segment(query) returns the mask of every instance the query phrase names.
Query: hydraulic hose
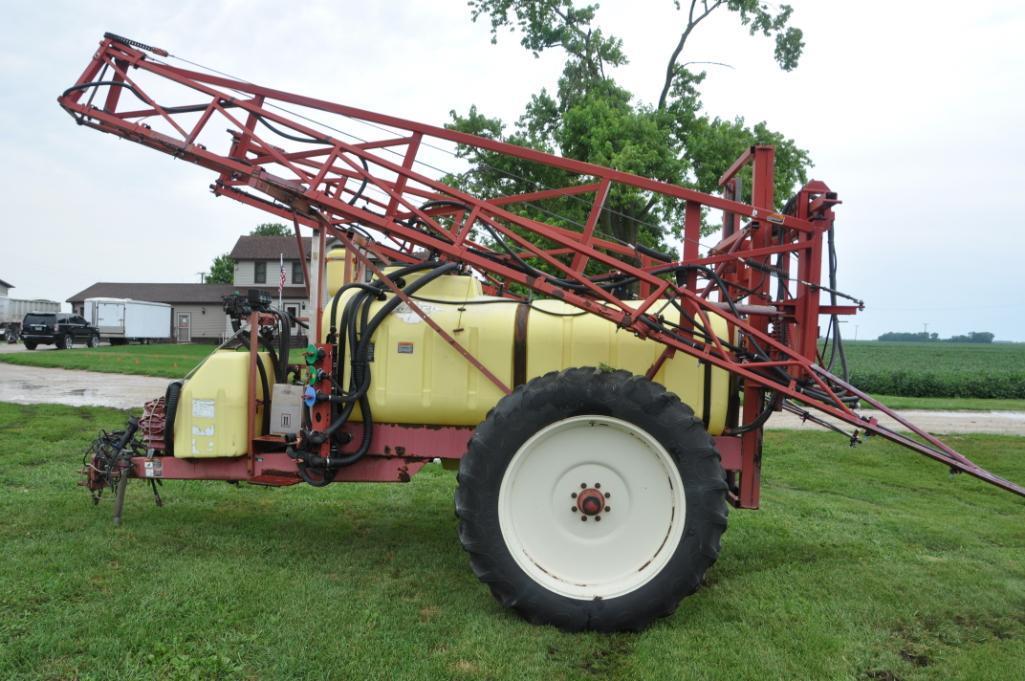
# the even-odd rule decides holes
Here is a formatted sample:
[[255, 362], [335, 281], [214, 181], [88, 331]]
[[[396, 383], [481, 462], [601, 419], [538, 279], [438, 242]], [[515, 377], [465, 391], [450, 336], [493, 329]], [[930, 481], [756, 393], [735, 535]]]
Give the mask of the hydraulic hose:
[[[369, 317], [369, 304], [370, 292], [364, 291], [353, 297], [362, 298], [357, 309], [347, 307], [345, 313], [348, 339], [351, 355], [350, 392], [343, 397], [349, 403], [325, 430], [310, 434], [309, 441], [314, 444], [319, 444], [327, 440], [345, 424], [358, 402], [363, 420], [363, 434], [358, 450], [340, 457], [323, 458], [316, 455], [309, 457], [312, 463], [323, 463], [328, 469], [351, 464], [363, 457], [369, 449], [373, 427], [373, 418], [367, 394], [370, 385], [369, 350], [371, 340], [380, 325], [403, 300], [398, 296], [390, 297], [373, 316]], [[405, 293], [412, 294], [435, 279], [450, 272], [458, 267], [458, 263], [422, 263], [409, 268], [423, 269], [432, 268], [428, 273], [403, 287]], [[360, 329], [357, 336], [356, 329], [357, 315]], [[355, 305], [357, 301], [350, 301], [350, 305]], [[399, 272], [390, 275], [394, 278]]]

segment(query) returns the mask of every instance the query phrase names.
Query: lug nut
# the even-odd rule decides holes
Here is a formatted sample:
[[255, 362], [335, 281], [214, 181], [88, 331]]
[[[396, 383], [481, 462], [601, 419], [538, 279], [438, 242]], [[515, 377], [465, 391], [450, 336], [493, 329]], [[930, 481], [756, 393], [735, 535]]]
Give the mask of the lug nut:
[[586, 483], [582, 482], [581, 484], [580, 482], [580, 488], [582, 489], [586, 489], [587, 486]]
[[577, 497], [577, 493], [576, 492], [572, 492], [574, 493], [571, 493], [571, 498], [575, 498], [574, 499]]
[[599, 483], [595, 483], [595, 485], [594, 485], [596, 489], [600, 489], [601, 488], [601, 484]]
[[587, 517], [586, 515], [582, 515], [581, 518], [582, 521], [585, 522], [587, 521]]
[[596, 522], [601, 521], [601, 516], [599, 515], [594, 517]]
[[576, 506], [572, 506], [570, 510], [575, 513], [578, 509], [577, 510]]
[[605, 492], [604, 496], [606, 497], [604, 498], [609, 498], [611, 497], [611, 493], [607, 492]]
[[604, 510], [605, 512], [609, 512], [611, 511], [611, 507], [609, 506], [605, 506]]

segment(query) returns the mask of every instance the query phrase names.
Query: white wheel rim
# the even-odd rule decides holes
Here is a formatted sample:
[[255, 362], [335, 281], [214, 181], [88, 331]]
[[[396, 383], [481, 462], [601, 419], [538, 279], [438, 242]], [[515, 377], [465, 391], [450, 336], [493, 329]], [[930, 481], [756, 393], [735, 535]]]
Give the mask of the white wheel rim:
[[[517, 564], [533, 581], [558, 594], [579, 600], [610, 599], [637, 590], [661, 572], [681, 541], [685, 520], [685, 493], [678, 469], [666, 449], [644, 430], [618, 418], [586, 415], [562, 420], [543, 428], [522, 445], [511, 460], [500, 485], [498, 504], [500, 527], [505, 543]], [[584, 512], [593, 510], [597, 491], [605, 502], [599, 513]]]

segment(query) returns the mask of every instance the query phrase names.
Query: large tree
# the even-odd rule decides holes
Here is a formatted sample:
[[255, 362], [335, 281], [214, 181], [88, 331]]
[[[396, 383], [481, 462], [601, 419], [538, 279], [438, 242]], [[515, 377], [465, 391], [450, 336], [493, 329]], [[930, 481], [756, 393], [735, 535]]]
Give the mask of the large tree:
[[[488, 18], [494, 43], [503, 28], [519, 32], [521, 45], [536, 55], [548, 49], [562, 49], [566, 58], [555, 92], [543, 89], [533, 96], [510, 132], [502, 120], [484, 115], [474, 106], [465, 114], [452, 113], [450, 128], [530, 147], [709, 192], [715, 191], [718, 177], [743, 150], [755, 143], [777, 146], [777, 202], [783, 204], [798, 184], [806, 181], [810, 157], [790, 139], [760, 123], [751, 126], [741, 117], [723, 119], [702, 113], [699, 89], [706, 72], [690, 68], [703, 62], [683, 61], [692, 32], [713, 12], [732, 13], [747, 31], [775, 39], [774, 57], [780, 68], [789, 71], [797, 66], [803, 47], [801, 30], [791, 25], [791, 8], [783, 4], [774, 10], [756, 0], [697, 0], [675, 5], [683, 17], [681, 34], [668, 59], [662, 86], [650, 102], [636, 97], [614, 79], [615, 68], [628, 62], [620, 39], [594, 25], [597, 5], [576, 6], [573, 0], [469, 0], [473, 19]], [[623, 241], [661, 247], [667, 231], [678, 234], [682, 219], [682, 206], [631, 188], [617, 187], [608, 198], [599, 226], [600, 231]], [[487, 196], [533, 191], [540, 187], [573, 182], [559, 170], [465, 146], [458, 153], [470, 162], [471, 170], [452, 180], [478, 195]], [[577, 196], [521, 209], [530, 216], [557, 223], [583, 222], [589, 206]]]
[[204, 279], [204, 283], [213, 284], [231, 284], [234, 280], [234, 270], [235, 262], [227, 252], [214, 259], [209, 270]]
[[294, 234], [293, 229], [282, 223], [261, 223], [250, 232], [250, 236], [288, 236]]

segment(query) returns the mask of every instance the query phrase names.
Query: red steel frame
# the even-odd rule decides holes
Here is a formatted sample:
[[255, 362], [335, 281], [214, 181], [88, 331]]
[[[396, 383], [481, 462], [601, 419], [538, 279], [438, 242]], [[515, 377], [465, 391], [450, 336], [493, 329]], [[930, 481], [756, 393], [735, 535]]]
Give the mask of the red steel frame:
[[[774, 148], [756, 145], [742, 155], [720, 180], [728, 198], [484, 138], [171, 65], [166, 51], [107, 34], [79, 79], [58, 100], [77, 122], [216, 171], [213, 193], [257, 207], [325, 236], [338, 238], [371, 269], [375, 268], [362, 249], [384, 260], [414, 262], [414, 249], [429, 249], [441, 259], [461, 263], [487, 279], [489, 290], [507, 295], [511, 283], [566, 302], [666, 348], [648, 374], [676, 352], [686, 353], [706, 364], [728, 370], [739, 380], [744, 396], [741, 424], [755, 422], [767, 401], [814, 419], [802, 407], [809, 407], [852, 427], [887, 439], [1023, 497], [1025, 489], [992, 474], [817, 365], [818, 318], [822, 314], [854, 314], [859, 307], [820, 305], [823, 235], [833, 226], [836, 196], [819, 180], [804, 185], [787, 215], [774, 208]], [[424, 150], [442, 142], [509, 156], [558, 169], [572, 179], [565, 186], [494, 198], [475, 197], [425, 173]], [[610, 191], [626, 187], [683, 204], [683, 244], [677, 265], [693, 266], [674, 283], [659, 271], [667, 265], [632, 246], [600, 235], [596, 228]], [[405, 480], [431, 458], [459, 459], [471, 429], [384, 425], [375, 426], [370, 456], [339, 472], [337, 480]], [[250, 456], [238, 459], [183, 460], [165, 457], [133, 459], [134, 472], [142, 477], [187, 478], [247, 480], [273, 485], [297, 482], [295, 463], [284, 454], [281, 438], [254, 436], [254, 413], [250, 413]], [[739, 507], [758, 507], [762, 432], [760, 425], [737, 435], [716, 438], [726, 468], [738, 483], [730, 498]], [[590, 205], [586, 222], [577, 229], [525, 217], [515, 207], [570, 195]], [[642, 302], [637, 306], [599, 286], [585, 271], [590, 261], [637, 280]], [[380, 140], [346, 142], [342, 132], [311, 120], [310, 114], [326, 115], [386, 131]], [[519, 250], [517, 256], [545, 266], [561, 279], [524, 272], [504, 250], [478, 236], [477, 225], [485, 225]], [[918, 440], [860, 415], [840, 398], [853, 393], [893, 417]], [[703, 212], [722, 211], [725, 236], [703, 255], [699, 251]], [[713, 313], [725, 319], [738, 345], [704, 332]], [[505, 392], [510, 390], [439, 326], [431, 326]], [[667, 325], [661, 313], [671, 299], [688, 315], [677, 327]], [[750, 167], [752, 203], [737, 201], [740, 170]], [[174, 105], [161, 105], [150, 86], [173, 91]], [[769, 284], [783, 277], [785, 293], [774, 297]], [[318, 366], [331, 366], [331, 345], [318, 346], [327, 354]], [[314, 420], [330, 408], [324, 403], [313, 408]]]

